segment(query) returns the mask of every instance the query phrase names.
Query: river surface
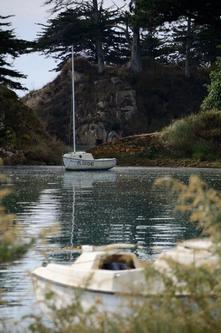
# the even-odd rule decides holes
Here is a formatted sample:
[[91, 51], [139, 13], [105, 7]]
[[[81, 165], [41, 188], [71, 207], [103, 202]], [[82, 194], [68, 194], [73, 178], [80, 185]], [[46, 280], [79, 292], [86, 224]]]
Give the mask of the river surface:
[[[24, 238], [36, 237], [36, 242], [32, 249], [22, 258], [10, 264], [0, 266], [0, 288], [2, 292], [1, 298], [6, 302], [0, 306], [0, 318], [7, 318], [12, 321], [19, 319], [24, 315], [35, 311], [36, 307], [29, 272], [40, 265], [44, 261], [68, 263], [74, 259], [74, 255], [61, 250], [66, 246], [85, 244], [93, 244], [100, 245], [120, 242], [137, 244], [141, 246], [136, 252], [141, 260], [152, 259], [160, 252], [174, 246], [178, 240], [187, 239], [198, 236], [198, 232], [181, 216], [174, 212], [175, 200], [169, 193], [167, 189], [153, 187], [154, 179], [163, 176], [171, 176], [187, 182], [190, 174], [196, 174], [209, 183], [211, 187], [221, 190], [221, 170], [216, 169], [158, 168], [118, 167], [106, 172], [65, 172], [62, 167], [4, 167], [0, 168], [0, 172], [10, 176], [13, 193], [6, 201], [7, 210], [17, 215], [17, 224], [21, 229]], [[38, 240], [38, 235], [49, 227], [53, 227], [53, 233], [47, 234], [46, 241]]]

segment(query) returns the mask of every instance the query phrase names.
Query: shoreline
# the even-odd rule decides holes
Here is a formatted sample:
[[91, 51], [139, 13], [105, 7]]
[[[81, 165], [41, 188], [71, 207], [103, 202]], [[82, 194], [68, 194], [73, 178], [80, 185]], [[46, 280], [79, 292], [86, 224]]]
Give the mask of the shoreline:
[[131, 166], [136, 167], [134, 166], [141, 167], [153, 167], [166, 168], [164, 167], [173, 168], [202, 168], [202, 169], [206, 168], [217, 169], [221, 168], [221, 161], [204, 161], [188, 160], [182, 159], [184, 160], [168, 160], [170, 159], [164, 160], [165, 159], [146, 160], [144, 159], [140, 164], [137, 159], [133, 162], [130, 161], [130, 163], [123, 161], [119, 163], [119, 166], [127, 166], [127, 167]]
[[[198, 169], [206, 170], [204, 169], [217, 170], [221, 169], [221, 162], [220, 160], [220, 164], [215, 166], [211, 166], [211, 164], [207, 164], [203, 165], [202, 164], [194, 165], [167, 165], [169, 164], [161, 165], [153, 165], [155, 164], [149, 165], [145, 164], [141, 165], [135, 164], [134, 165], [130, 164], [119, 164], [111, 170], [105, 172], [122, 168], [127, 168], [138, 169], [142, 168], [157, 169]], [[62, 165], [30, 164], [13, 164], [9, 165], [0, 165], [0, 172], [1, 170], [14, 169], [27, 169], [40, 168], [45, 169], [43, 168], [50, 169], [64, 169], [65, 172], [65, 169], [63, 165]], [[70, 173], [75, 172], [79, 173], [82, 172], [93, 172], [97, 173], [102, 171], [90, 170], [86, 170], [82, 171], [66, 171]]]

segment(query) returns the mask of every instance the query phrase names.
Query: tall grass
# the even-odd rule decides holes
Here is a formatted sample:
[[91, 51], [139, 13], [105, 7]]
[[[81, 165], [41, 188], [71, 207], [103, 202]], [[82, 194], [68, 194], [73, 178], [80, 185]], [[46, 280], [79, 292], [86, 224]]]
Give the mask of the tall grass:
[[209, 111], [201, 112], [200, 113], [191, 115], [185, 118], [178, 120], [168, 127], [163, 130], [161, 139], [170, 151], [173, 156], [191, 158], [199, 160], [213, 160], [217, 159], [221, 157], [221, 112], [214, 110]]
[[16, 216], [7, 212], [4, 204], [4, 200], [10, 195], [11, 191], [9, 187], [9, 179], [6, 178], [6, 176], [0, 174], [0, 264], [3, 263], [9, 262], [18, 258], [24, 254], [28, 249], [32, 243], [32, 241], [24, 243], [21, 238], [21, 231], [18, 227], [16, 223]]

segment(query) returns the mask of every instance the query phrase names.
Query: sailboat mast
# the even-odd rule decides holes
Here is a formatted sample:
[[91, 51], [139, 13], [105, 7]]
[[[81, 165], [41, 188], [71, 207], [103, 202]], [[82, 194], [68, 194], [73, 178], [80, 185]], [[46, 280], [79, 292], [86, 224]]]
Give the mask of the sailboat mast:
[[71, 48], [72, 52], [72, 105], [73, 121], [73, 148], [74, 154], [76, 151], [76, 143], [75, 126], [75, 90], [74, 73], [74, 53], [73, 44]]

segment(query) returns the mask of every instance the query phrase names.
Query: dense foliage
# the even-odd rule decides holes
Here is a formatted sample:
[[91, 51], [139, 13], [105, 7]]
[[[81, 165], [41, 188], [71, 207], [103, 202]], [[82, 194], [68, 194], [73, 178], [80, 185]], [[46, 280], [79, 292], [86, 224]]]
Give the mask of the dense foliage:
[[11, 68], [13, 66], [10, 62], [10, 57], [14, 59], [26, 51], [30, 43], [20, 39], [16, 38], [14, 31], [10, 28], [11, 24], [6, 20], [11, 17], [6, 17], [0, 16], [0, 74], [0, 84], [3, 84], [11, 88], [16, 89], [24, 89], [20, 83], [16, 80], [26, 77], [23, 74]]
[[204, 160], [214, 160], [221, 157], [221, 129], [221, 113], [217, 111], [209, 111], [205, 112], [201, 112], [197, 114], [178, 120], [168, 127], [163, 131], [163, 138], [167, 143], [167, 145], [170, 149], [172, 155], [179, 157], [187, 157], [195, 159]]
[[128, 57], [131, 70], [138, 72], [142, 70], [142, 57], [150, 57], [165, 63], [175, 63], [185, 67], [185, 76], [190, 77], [193, 68], [206, 67], [212, 64], [220, 53], [220, 49], [216, 47], [221, 41], [221, 5], [216, 1], [205, 1], [199, 5], [198, 1], [156, 0], [135, 0], [125, 1], [125, 6], [107, 8], [105, 1], [90, 0], [84, 1], [58, 0], [49, 0], [45, 3], [52, 6], [52, 11], [56, 16], [44, 26], [37, 41], [38, 49], [44, 50], [48, 53], [55, 53], [64, 60], [68, 54], [67, 46], [74, 45], [76, 52], [91, 57], [101, 63], [117, 63], [128, 62]]
[[0, 86], [0, 158], [2, 158], [5, 164], [22, 164], [31, 163], [56, 164], [61, 163], [61, 156], [65, 149], [63, 145], [51, 137], [46, 131], [42, 123], [33, 110], [24, 105], [14, 92], [3, 86]]
[[208, 87], [208, 95], [204, 100], [202, 106], [203, 109], [206, 110], [214, 108], [221, 110], [221, 58], [219, 58], [216, 63], [216, 65], [211, 72], [210, 75], [211, 82], [209, 86]]
[[[118, 9], [114, 8], [105, 9], [101, 3], [99, 7], [97, 1], [86, 1], [77, 3], [59, 12], [55, 18], [49, 20], [47, 25], [44, 25], [39, 37], [37, 46], [39, 50], [46, 50], [46, 54], [51, 53], [57, 53], [56, 57], [63, 60], [60, 62], [63, 63], [70, 51], [68, 46], [74, 45], [75, 54], [82, 54], [82, 52], [88, 57], [95, 61], [97, 61], [100, 73], [103, 71], [104, 61], [111, 63], [121, 63], [128, 54], [126, 39], [120, 30], [115, 29], [119, 24], [122, 21]], [[57, 8], [55, 4], [55, 8], [57, 12]]]

